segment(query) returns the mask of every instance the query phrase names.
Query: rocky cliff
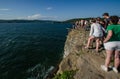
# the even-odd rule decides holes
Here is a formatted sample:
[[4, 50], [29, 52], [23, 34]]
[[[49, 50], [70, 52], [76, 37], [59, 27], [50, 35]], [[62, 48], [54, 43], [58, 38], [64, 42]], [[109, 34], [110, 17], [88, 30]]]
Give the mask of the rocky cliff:
[[86, 44], [89, 32], [90, 31], [85, 31], [81, 29], [82, 30], [71, 30], [68, 34], [65, 45], [64, 50], [64, 57], [59, 66], [59, 69], [57, 73], [61, 73], [67, 70], [77, 70], [74, 76], [74, 79], [120, 79], [120, 74], [117, 74], [113, 72], [114, 71], [105, 72], [101, 70], [100, 65], [104, 64], [105, 55], [105, 51], [102, 49], [100, 49], [100, 53], [98, 54], [97, 55], [94, 51], [94, 49], [84, 49], [84, 45]]

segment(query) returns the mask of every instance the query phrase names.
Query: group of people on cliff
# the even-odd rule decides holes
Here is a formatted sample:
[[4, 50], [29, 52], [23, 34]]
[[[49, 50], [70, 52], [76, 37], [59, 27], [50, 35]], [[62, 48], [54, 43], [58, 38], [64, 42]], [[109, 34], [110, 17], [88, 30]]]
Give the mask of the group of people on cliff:
[[89, 29], [90, 23], [90, 19], [89, 21], [87, 20], [82, 19], [77, 21], [76, 21], [73, 26], [73, 29], [79, 29], [80, 27], [84, 28], [88, 26]]
[[87, 26], [89, 26], [90, 30], [89, 38], [88, 39], [87, 43], [85, 47], [87, 49], [89, 49], [90, 46], [93, 42], [94, 40], [96, 43], [96, 47], [95, 52], [98, 53], [99, 53], [99, 49], [101, 45], [99, 44], [103, 44], [104, 47], [106, 51], [106, 55], [105, 64], [103, 65], [101, 65], [101, 69], [107, 72], [108, 70], [109, 72], [110, 67], [110, 63], [113, 56], [114, 56], [114, 66], [112, 68], [114, 72], [118, 73], [118, 68], [120, 65], [120, 18], [117, 16], [109, 16], [109, 13], [104, 13], [103, 15], [103, 19], [99, 18], [100, 17], [96, 18], [93, 18], [88, 21], [84, 20], [78, 21], [74, 24], [76, 25], [75, 28], [76, 29], [80, 27], [83, 28]]
[[[90, 30], [90, 25], [91, 27], [92, 21], [94, 19], [96, 19], [98, 23], [100, 23], [103, 28], [104, 26], [105, 30], [108, 25], [109, 21], [109, 17], [110, 17], [108, 13], [105, 13], [106, 16], [102, 16], [106, 19], [103, 20], [103, 18], [97, 17], [98, 18], [93, 18], [83, 19], [78, 20], [73, 23], [73, 29], [77, 29], [84, 28], [86, 30]], [[120, 24], [120, 16], [119, 19], [118, 24]]]

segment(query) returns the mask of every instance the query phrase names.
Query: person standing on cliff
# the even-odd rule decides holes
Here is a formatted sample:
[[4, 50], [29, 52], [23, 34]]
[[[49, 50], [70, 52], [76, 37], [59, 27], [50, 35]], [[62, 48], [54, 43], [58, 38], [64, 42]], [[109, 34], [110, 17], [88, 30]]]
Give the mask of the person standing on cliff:
[[105, 30], [110, 23], [109, 14], [109, 13], [104, 13], [103, 16], [105, 23], [104, 29], [105, 27]]
[[97, 24], [96, 19], [92, 19], [91, 22], [92, 22], [89, 36], [90, 36], [88, 39], [88, 40], [87, 44], [85, 48], [89, 48], [89, 47], [91, 43], [95, 38], [96, 41], [96, 52], [100, 51], [99, 50], [100, 42], [100, 40], [103, 36], [102, 26], [98, 23]]
[[103, 65], [101, 65], [102, 70], [106, 71], [107, 72], [109, 67], [112, 55], [115, 54], [114, 59], [115, 62], [114, 63], [113, 71], [117, 73], [118, 73], [118, 67], [120, 64], [120, 57], [119, 59], [120, 53], [120, 24], [118, 24], [119, 18], [116, 16], [111, 16], [110, 19], [110, 23], [112, 23], [108, 26], [107, 27], [107, 36], [104, 41], [104, 46], [106, 50], [106, 55], [105, 64]]
[[80, 25], [81, 23], [81, 28], [84, 28], [84, 20], [82, 18]]

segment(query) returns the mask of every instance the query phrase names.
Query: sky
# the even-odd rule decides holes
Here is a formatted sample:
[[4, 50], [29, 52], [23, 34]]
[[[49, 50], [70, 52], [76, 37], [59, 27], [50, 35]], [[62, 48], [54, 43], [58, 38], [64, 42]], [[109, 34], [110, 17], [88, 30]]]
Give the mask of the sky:
[[7, 20], [14, 19], [19, 19], [36, 20], [56, 20], [61, 21], [75, 18], [79, 18], [96, 17], [102, 17], [102, 14], [106, 12], [107, 12], [111, 15], [116, 15], [120, 16], [120, 8], [119, 3], [120, 5], [120, 0], [0, 0], [0, 19], [9, 19]]

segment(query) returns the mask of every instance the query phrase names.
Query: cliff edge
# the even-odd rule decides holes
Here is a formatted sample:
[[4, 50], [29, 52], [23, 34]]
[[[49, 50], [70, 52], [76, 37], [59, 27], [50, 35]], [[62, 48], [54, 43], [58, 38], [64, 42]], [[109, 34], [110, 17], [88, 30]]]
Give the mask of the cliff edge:
[[77, 70], [75, 74], [74, 75], [74, 79], [120, 79], [120, 74], [117, 74], [112, 71], [106, 72], [102, 71], [100, 66], [103, 64], [104, 64], [105, 58], [105, 49], [104, 51], [102, 47], [100, 50], [100, 53], [98, 54], [97, 55], [94, 51], [94, 49], [89, 49], [89, 50], [84, 48], [85, 43], [86, 44], [89, 32], [90, 31], [86, 31], [82, 29], [78, 30], [76, 30], [72, 29], [68, 34], [65, 44], [64, 51], [64, 57], [59, 66], [59, 69], [57, 73], [61, 73], [65, 71], [72, 70]]

